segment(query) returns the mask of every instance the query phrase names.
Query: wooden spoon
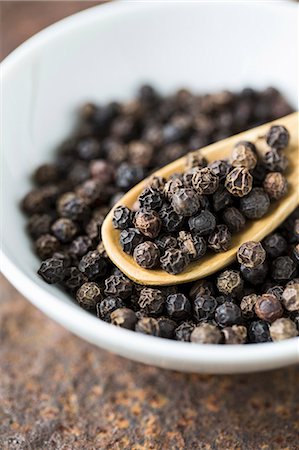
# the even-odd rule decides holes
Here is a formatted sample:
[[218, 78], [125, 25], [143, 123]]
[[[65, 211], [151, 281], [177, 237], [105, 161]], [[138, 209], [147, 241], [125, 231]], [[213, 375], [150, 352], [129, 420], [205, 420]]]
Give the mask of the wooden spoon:
[[[238, 234], [233, 235], [231, 248], [227, 251], [222, 253], [216, 253], [208, 252], [206, 256], [198, 261], [189, 264], [185, 271], [177, 275], [173, 275], [161, 270], [149, 270], [141, 268], [132, 257], [123, 252], [119, 242], [120, 231], [113, 228], [112, 221], [113, 211], [117, 206], [122, 205], [132, 208], [139, 195], [148, 184], [149, 178], [142, 181], [125, 194], [105, 218], [102, 228], [102, 240], [108, 256], [119, 269], [132, 280], [143, 285], [172, 285], [185, 283], [209, 276], [232, 263], [235, 259], [239, 246], [246, 241], [259, 241], [279, 226], [296, 207], [299, 203], [299, 163], [298, 140], [298, 111], [282, 118], [215, 143], [199, 150], [201, 154], [205, 156], [208, 162], [229, 157], [234, 146], [239, 140], [246, 140], [256, 143], [259, 148], [259, 141], [273, 124], [283, 125], [290, 131], [290, 143], [285, 152], [289, 160], [289, 165], [286, 175], [289, 185], [288, 193], [283, 199], [272, 204], [268, 213], [261, 219], [248, 223], [247, 227]], [[156, 171], [153, 175], [168, 178], [171, 174], [185, 171], [185, 156]]]

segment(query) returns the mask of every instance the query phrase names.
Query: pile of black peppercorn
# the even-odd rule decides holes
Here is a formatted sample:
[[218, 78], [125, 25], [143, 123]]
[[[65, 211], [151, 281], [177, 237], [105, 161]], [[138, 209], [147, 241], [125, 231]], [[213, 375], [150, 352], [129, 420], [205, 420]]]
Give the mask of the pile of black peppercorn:
[[[238, 252], [238, 263], [210, 278], [187, 285], [151, 288], [135, 284], [124, 276], [110, 261], [101, 242], [101, 225], [107, 213], [126, 191], [156, 169], [189, 152], [236, 133], [288, 114], [293, 111], [277, 90], [270, 88], [260, 92], [247, 88], [239, 93], [224, 92], [200, 96], [183, 89], [168, 97], [163, 97], [150, 86], [142, 86], [135, 100], [124, 103], [111, 102], [103, 106], [87, 104], [81, 109], [79, 119], [72, 136], [58, 148], [54, 162], [43, 164], [33, 174], [35, 188], [24, 197], [21, 207], [28, 217], [27, 231], [34, 242], [35, 252], [42, 261], [38, 273], [48, 283], [56, 283], [72, 295], [80, 306], [107, 322], [146, 334], [184, 341], [233, 344], [251, 342], [255, 343], [288, 338], [298, 334], [299, 320], [299, 209], [275, 232], [261, 243], [245, 243]], [[286, 159], [281, 147], [285, 147], [284, 136], [278, 131], [271, 136], [269, 144], [271, 148], [254, 177], [256, 188], [260, 188], [267, 167], [270, 172], [280, 172], [285, 169]], [[123, 232], [123, 243], [129, 251], [143, 241], [142, 233], [127, 229]], [[176, 239], [171, 232], [159, 238], [159, 248], [164, 249], [173, 246]], [[221, 177], [226, 165], [218, 164], [214, 169]], [[182, 234], [182, 246], [189, 250], [188, 236]], [[235, 227], [243, 226], [239, 215], [234, 218]], [[169, 227], [175, 226], [170, 214], [166, 211]], [[152, 187], [159, 190], [161, 180], [155, 179]], [[122, 210], [119, 219], [130, 220]], [[150, 202], [160, 202], [154, 196]], [[223, 217], [223, 223], [227, 224], [228, 219]]]
[[[205, 255], [208, 249], [216, 253], [225, 252], [231, 247], [232, 234], [240, 231], [245, 227], [247, 220], [260, 219], [268, 212], [271, 201], [280, 200], [287, 192], [288, 184], [283, 172], [289, 163], [287, 157], [283, 152], [289, 143], [289, 133], [285, 127], [277, 125], [271, 127], [265, 136], [266, 150], [263, 155], [253, 142], [241, 141], [236, 144], [232, 151], [230, 160], [216, 160], [208, 163], [199, 150], [189, 153], [186, 158], [184, 173], [175, 173], [168, 180], [153, 176], [148, 185], [140, 195], [134, 211], [122, 205], [114, 208], [113, 227], [120, 230], [119, 242], [124, 252], [132, 256], [138, 265], [145, 269], [154, 269], [159, 268], [171, 274], [176, 275], [184, 271], [188, 264], [195, 261], [200, 264], [199, 260]], [[275, 170], [269, 164], [269, 155], [280, 155]]]

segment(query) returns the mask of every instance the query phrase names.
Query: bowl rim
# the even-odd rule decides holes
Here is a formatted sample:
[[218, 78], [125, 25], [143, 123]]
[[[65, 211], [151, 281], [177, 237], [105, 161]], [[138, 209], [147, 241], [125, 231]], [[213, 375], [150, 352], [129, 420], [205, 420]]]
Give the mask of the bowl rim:
[[[229, 345], [193, 344], [149, 336], [116, 327], [100, 320], [96, 317], [81, 309], [78, 305], [66, 302], [41, 287], [18, 267], [3, 248], [4, 236], [2, 235], [0, 249], [0, 269], [4, 275], [19, 292], [50, 317], [76, 334], [93, 343], [103, 348], [139, 361], [148, 362], [150, 359], [153, 364], [167, 366], [171, 365], [178, 367], [180, 363], [184, 371], [184, 365], [195, 369], [208, 365], [216, 368], [234, 371], [236, 366], [250, 369], [251, 366], [263, 366], [284, 365], [299, 362], [299, 337], [279, 342], [243, 345]], [[112, 3], [97, 5], [69, 16], [51, 25], [28, 39], [7, 56], [1, 63], [1, 81], [3, 89], [5, 79], [21, 60], [27, 57], [32, 52], [46, 44], [50, 41], [91, 21], [101, 21], [113, 16], [146, 8], [166, 7], [166, 3], [147, 2], [142, 4], [130, 3], [119, 0]], [[299, 6], [294, 2], [279, 2], [279, 7], [291, 9]], [[0, 153], [3, 158], [4, 150]], [[247, 3], [245, 0], [239, 3]]]

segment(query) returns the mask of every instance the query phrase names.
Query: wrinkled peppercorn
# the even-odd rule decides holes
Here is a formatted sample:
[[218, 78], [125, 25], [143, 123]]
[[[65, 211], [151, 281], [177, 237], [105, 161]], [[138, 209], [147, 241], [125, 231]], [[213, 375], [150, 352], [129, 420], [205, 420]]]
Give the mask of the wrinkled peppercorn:
[[79, 236], [72, 241], [69, 250], [71, 254], [76, 256], [77, 257], [81, 258], [83, 256], [91, 249], [92, 245], [91, 239], [87, 236], [81, 235], [83, 236]]
[[265, 238], [263, 242], [263, 245], [268, 255], [272, 258], [276, 258], [286, 252], [287, 248], [287, 243], [283, 236], [281, 234], [277, 233], [273, 233]]
[[241, 167], [236, 167], [230, 171], [226, 177], [225, 182], [225, 186], [228, 191], [234, 196], [239, 197], [243, 197], [249, 194], [252, 188], [253, 179], [250, 173], [247, 168]]
[[266, 135], [266, 140], [268, 145], [276, 149], [281, 150], [287, 147], [289, 142], [289, 133], [287, 129], [283, 126], [279, 125], [273, 125], [269, 130]]
[[84, 255], [81, 259], [78, 266], [79, 270], [87, 276], [89, 280], [93, 280], [98, 278], [102, 278], [106, 275], [107, 271], [107, 262], [97, 251], [93, 250]]
[[172, 320], [167, 317], [159, 317], [158, 319], [159, 333], [159, 337], [170, 339], [172, 339], [174, 337], [174, 333], [175, 329], [177, 326], [176, 322]]
[[183, 294], [181, 293], [176, 293], [178, 294], [173, 294], [169, 295], [166, 299], [166, 305], [165, 303], [167, 313], [171, 319], [178, 320], [183, 320], [187, 318], [190, 314], [191, 312], [191, 306], [190, 302], [187, 297]]
[[237, 253], [237, 258], [238, 262], [248, 268], [255, 268], [264, 262], [266, 258], [266, 253], [261, 243], [252, 241], [248, 241], [240, 246]]
[[155, 239], [155, 243], [158, 247], [160, 251], [161, 255], [163, 255], [166, 250], [170, 248], [176, 248], [178, 245], [177, 239], [171, 235], [164, 234]]
[[206, 166], [207, 164], [206, 158], [203, 156], [201, 152], [197, 150], [198, 151], [191, 152], [187, 154], [186, 159], [185, 167], [187, 171], [188, 170], [194, 168], [202, 168]]
[[149, 335], [156, 336], [160, 336], [160, 328], [158, 320], [154, 318], [150, 317], [144, 317], [146, 318], [142, 318], [136, 323], [135, 330], [138, 332]]
[[194, 215], [198, 211], [200, 206], [200, 202], [199, 197], [195, 190], [191, 188], [180, 188], [175, 191], [172, 197], [171, 202], [173, 208], [176, 213], [183, 216], [190, 216]]
[[270, 327], [270, 334], [273, 341], [278, 341], [292, 338], [298, 336], [298, 331], [296, 325], [291, 319], [285, 318], [279, 318], [272, 323]]
[[110, 296], [114, 296], [118, 297], [122, 299], [126, 299], [129, 298], [132, 293], [133, 287], [133, 286], [132, 282], [121, 273], [118, 275], [112, 275], [105, 280], [105, 290], [104, 288], [105, 295]]
[[238, 296], [242, 290], [243, 288], [243, 281], [241, 277], [239, 272], [234, 270], [226, 270], [219, 275], [217, 279], [217, 287], [220, 293], [222, 293], [226, 295]]
[[188, 257], [185, 253], [178, 249], [174, 248], [171, 248], [166, 250], [164, 254], [160, 259], [160, 261], [162, 269], [171, 274], [175, 275], [181, 273], [187, 266], [189, 262], [189, 258]]
[[249, 170], [254, 169], [257, 163], [257, 159], [256, 150], [254, 144], [246, 141], [239, 141], [235, 146], [232, 152], [231, 157], [231, 163], [233, 167], [243, 167]]
[[41, 259], [43, 260], [51, 257], [54, 253], [58, 251], [60, 247], [60, 244], [56, 237], [53, 236], [49, 234], [44, 234], [46, 235], [41, 235], [35, 242], [35, 248], [36, 252]]
[[258, 285], [264, 282], [268, 272], [268, 265], [266, 261], [265, 262], [254, 268], [248, 268], [241, 264], [240, 269], [243, 279], [254, 285]]
[[133, 214], [131, 210], [128, 207], [120, 205], [121, 206], [116, 207], [113, 212], [113, 217], [112, 221], [113, 225], [114, 228], [123, 230], [132, 226]]
[[230, 208], [225, 209], [223, 213], [223, 220], [231, 233], [236, 233], [240, 231], [245, 227], [246, 221], [245, 217], [244, 216], [237, 208], [233, 207], [228, 207]]
[[199, 259], [205, 255], [207, 247], [205, 240], [201, 237], [195, 234], [192, 235], [190, 232], [180, 231], [178, 239], [178, 244], [181, 250], [186, 253], [191, 261], [194, 261]]
[[218, 304], [215, 298], [209, 295], [197, 295], [193, 303], [193, 314], [196, 320], [198, 321], [212, 319], [217, 308]]
[[192, 183], [193, 187], [198, 193], [208, 195], [208, 194], [212, 194], [217, 190], [219, 183], [219, 179], [218, 177], [212, 169], [208, 167], [203, 167], [205, 168], [198, 169], [195, 171], [192, 177]]
[[207, 323], [203, 323], [196, 327], [195, 327], [191, 333], [191, 335], [190, 339], [192, 343], [207, 344], [219, 344], [222, 340], [222, 336], [221, 332], [217, 327], [217, 326]]
[[267, 323], [265, 321], [259, 320], [260, 321], [256, 321], [252, 322], [249, 328], [249, 337], [251, 342], [253, 343], [257, 343], [270, 342], [271, 340], [269, 327]]
[[140, 210], [135, 213], [134, 221], [135, 227], [144, 235], [150, 238], [154, 238], [158, 236], [161, 228], [161, 221], [157, 212], [150, 210], [151, 211], [144, 210]]
[[64, 279], [65, 273], [65, 266], [63, 260], [59, 258], [49, 258], [42, 262], [42, 263], [38, 271], [38, 274], [49, 284], [54, 284], [60, 282]]
[[170, 233], [172, 233], [181, 229], [183, 223], [184, 217], [180, 215], [175, 212], [172, 206], [168, 205], [162, 207], [159, 212], [159, 216], [162, 224], [163, 229]]
[[215, 317], [217, 324], [223, 327], [230, 326], [237, 324], [238, 324], [242, 321], [242, 317], [241, 310], [239, 306], [232, 302], [225, 302], [216, 308]]
[[69, 192], [62, 195], [59, 199], [57, 204], [57, 208], [58, 212], [61, 216], [75, 221], [79, 221], [85, 218], [87, 214], [88, 210], [87, 206], [79, 196], [72, 192]]
[[96, 304], [102, 300], [103, 296], [100, 286], [97, 283], [93, 282], [86, 282], [79, 288], [76, 294], [76, 299], [80, 306], [87, 310], [95, 310]]
[[282, 316], [283, 310], [280, 302], [275, 295], [271, 294], [263, 294], [262, 296], [258, 297], [257, 301], [255, 305], [255, 312], [257, 316], [261, 319], [271, 323]]
[[277, 200], [281, 199], [282, 197], [286, 195], [288, 188], [288, 183], [286, 178], [279, 172], [271, 172], [267, 174], [263, 184], [263, 187], [266, 193], [269, 195], [270, 199]]
[[78, 229], [76, 225], [72, 220], [65, 218], [61, 218], [59, 219], [58, 219], [52, 224], [51, 229], [52, 232], [59, 241], [64, 244], [67, 243], [71, 242], [74, 237], [77, 233]]
[[208, 164], [208, 168], [210, 168], [213, 172], [219, 179], [221, 181], [225, 179], [228, 174], [231, 170], [231, 165], [228, 161], [224, 160], [217, 160]]
[[271, 172], [284, 172], [287, 168], [289, 164], [287, 157], [281, 152], [277, 150], [274, 148], [272, 148], [263, 155], [262, 163], [266, 170], [267, 170]]
[[158, 246], [154, 243], [149, 241], [145, 241], [137, 246], [134, 250], [133, 255], [134, 259], [138, 265], [145, 269], [151, 269], [155, 268], [158, 264], [159, 261], [160, 253]]
[[255, 310], [254, 310], [258, 297], [257, 295], [253, 293], [254, 294], [250, 294], [243, 297], [240, 303], [240, 307], [242, 314], [242, 315], [245, 319], [249, 319], [253, 318], [255, 314]]
[[88, 278], [76, 267], [74, 266], [66, 269], [65, 274], [65, 276], [63, 282], [64, 287], [68, 290], [72, 292], [73, 292], [77, 291], [80, 287], [82, 285], [87, 282], [88, 282]]
[[152, 210], [158, 210], [162, 205], [163, 200], [160, 191], [152, 188], [153, 187], [148, 187], [144, 189], [144, 190], [140, 195], [138, 199], [139, 201], [140, 208]]
[[299, 311], [299, 282], [296, 282], [291, 285], [287, 286], [286, 287], [282, 294], [282, 301], [284, 306], [287, 311], [294, 312]]
[[135, 228], [129, 228], [121, 231], [120, 235], [120, 239], [119, 241], [122, 248], [124, 252], [131, 255], [133, 252], [135, 247], [136, 247], [143, 242], [144, 238], [140, 231]]
[[188, 321], [190, 322], [182, 322], [175, 330], [175, 339], [180, 341], [189, 342], [190, 342], [190, 340], [191, 334], [196, 325], [192, 322]]
[[234, 345], [239, 344], [243, 344], [246, 342], [247, 338], [247, 330], [245, 326], [239, 325], [234, 325], [231, 327], [225, 327], [222, 331], [224, 338], [225, 344]]
[[210, 249], [217, 253], [221, 252], [225, 252], [230, 248], [231, 244], [231, 234], [226, 225], [220, 224], [221, 225], [217, 225], [213, 232], [209, 235], [208, 240], [208, 245]]
[[118, 297], [110, 296], [96, 304], [96, 312], [98, 317], [103, 320], [107, 322], [111, 322], [111, 313], [117, 309], [125, 307], [123, 300]]
[[141, 290], [139, 298], [138, 303], [141, 309], [148, 315], [158, 316], [162, 313], [164, 305], [165, 299], [163, 294], [161, 290], [146, 287]]
[[294, 277], [296, 272], [296, 266], [293, 260], [288, 256], [280, 256], [273, 261], [272, 266], [272, 276], [274, 280], [281, 281], [287, 281]]
[[216, 192], [213, 195], [212, 201], [213, 203], [213, 207], [215, 212], [218, 212], [232, 205], [233, 203], [233, 198], [230, 193], [226, 190], [224, 186], [220, 185]]
[[245, 197], [240, 200], [240, 210], [247, 218], [252, 219], [259, 219], [265, 215], [268, 211], [270, 206], [270, 200], [268, 194], [261, 188], [253, 188], [251, 192]]
[[110, 316], [111, 322], [113, 324], [120, 327], [133, 330], [135, 326], [137, 319], [136, 315], [134, 311], [128, 308], [118, 308], [112, 312]]
[[197, 233], [200, 236], [205, 236], [209, 234], [215, 229], [216, 225], [216, 220], [215, 216], [209, 211], [205, 210], [196, 216], [190, 218], [188, 222], [190, 230]]

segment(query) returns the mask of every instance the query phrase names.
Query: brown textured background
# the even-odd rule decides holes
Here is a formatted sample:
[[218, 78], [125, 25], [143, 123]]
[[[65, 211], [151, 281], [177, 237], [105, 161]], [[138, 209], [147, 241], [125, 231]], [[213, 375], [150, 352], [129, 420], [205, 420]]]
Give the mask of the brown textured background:
[[[232, 376], [217, 376], [176, 373], [134, 363], [103, 351], [77, 338], [53, 322], [33, 307], [2, 277], [0, 283], [0, 449], [79, 449], [130, 449], [134, 450], [149, 449], [194, 449], [297, 450], [299, 445], [299, 366], [266, 373]], [[28, 37], [51, 23], [74, 12], [100, 2], [23, 2], [0, 2], [1, 14], [1, 54], [2, 58]]]

